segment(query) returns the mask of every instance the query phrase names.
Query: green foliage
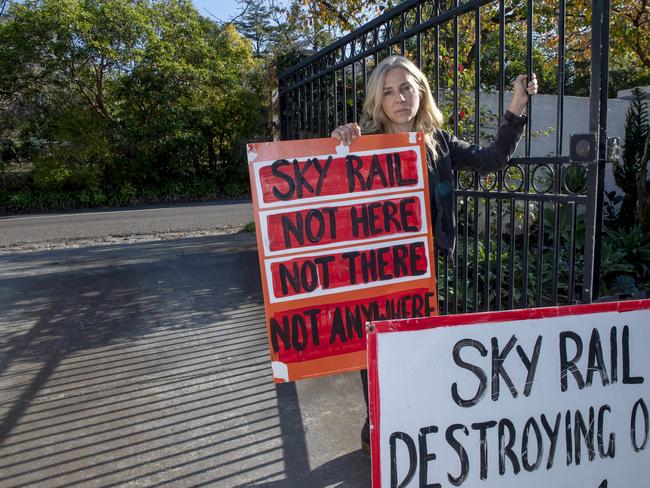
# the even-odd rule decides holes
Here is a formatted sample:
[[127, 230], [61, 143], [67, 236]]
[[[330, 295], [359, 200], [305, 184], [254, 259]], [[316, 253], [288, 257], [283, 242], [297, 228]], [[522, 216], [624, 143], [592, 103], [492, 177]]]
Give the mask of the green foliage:
[[[113, 157], [113, 151], [109, 140], [106, 121], [95, 112], [89, 110], [84, 106], [63, 106], [50, 110], [49, 115], [48, 137], [33, 156], [34, 170], [34, 180], [36, 188], [43, 191], [82, 191], [86, 190], [96, 193], [100, 189], [103, 170]], [[84, 198], [90, 203], [95, 199]]]
[[273, 17], [278, 14], [277, 9], [270, 5], [266, 5], [263, 0], [251, 0], [239, 20], [235, 21], [235, 25], [237, 29], [241, 34], [252, 42], [255, 56], [259, 57], [263, 55], [267, 55], [272, 48], [272, 44], [277, 41], [277, 36], [281, 28], [279, 24], [273, 21]]
[[29, 210], [35, 208], [35, 204], [33, 196], [28, 192], [23, 191], [19, 191], [9, 197], [7, 207], [11, 210], [15, 210], [20, 211]]
[[[606, 228], [603, 234], [601, 265], [601, 294], [605, 295], [623, 293], [634, 293], [639, 290], [650, 290], [650, 232], [644, 231], [639, 225], [635, 225], [628, 231], [618, 228]], [[626, 282], [628, 286], [626, 290], [621, 289]]]
[[[617, 90], [634, 86], [647, 85], [650, 81], [650, 13], [647, 2], [636, 0], [611, 0], [610, 31], [611, 42], [609, 67], [610, 77], [610, 95], [615, 97]], [[335, 3], [313, 0], [290, 0], [283, 11], [286, 27], [308, 46], [323, 47], [323, 43], [313, 42], [323, 31], [338, 37], [381, 15], [406, 0], [342, 0]], [[573, 0], [566, 3], [564, 66], [565, 95], [589, 96], [591, 68], [591, 0]], [[540, 93], [557, 93], [557, 69], [559, 53], [558, 38], [558, 20], [559, 0], [548, 0], [533, 3], [533, 68], [539, 77]], [[526, 72], [526, 38], [527, 2], [523, 0], [511, 0], [505, 7], [505, 80], [512, 80], [517, 74]], [[499, 74], [498, 61], [500, 49], [499, 40], [499, 2], [492, 2], [481, 7], [481, 59], [482, 83], [487, 88], [497, 87]], [[469, 69], [477, 46], [474, 36], [474, 15], [462, 15], [458, 20], [461, 39], [458, 60]], [[444, 30], [451, 30], [451, 21], [440, 25], [441, 43], [446, 43]], [[426, 19], [433, 6], [423, 2], [422, 14]], [[271, 7], [277, 3], [270, 0], [258, 0], [254, 3]], [[440, 2], [440, 10], [445, 11], [453, 6], [453, 2]], [[431, 53], [433, 49], [429, 46], [422, 52]], [[430, 37], [425, 32], [423, 38]], [[284, 38], [282, 45], [288, 44]]]
[[633, 91], [633, 97], [626, 116], [625, 135], [625, 142], [621, 161], [614, 161], [614, 175], [616, 183], [625, 193], [621, 206], [619, 217], [624, 228], [628, 229], [633, 225], [635, 218], [635, 210], [638, 198], [637, 185], [637, 175], [641, 172], [643, 163], [642, 158], [646, 140], [650, 132], [648, 105], [644, 99], [641, 91], [637, 89]]
[[254, 58], [251, 43], [240, 36], [232, 25], [219, 25], [200, 16], [189, 0], [164, 0], [152, 2], [136, 0], [30, 0], [15, 4], [0, 24], [0, 43], [4, 48], [0, 63], [0, 177], [11, 168], [34, 168], [27, 193], [0, 178], [2, 191], [15, 197], [2, 200], [6, 209], [23, 210], [37, 208], [128, 204], [146, 198], [177, 199], [192, 195], [197, 197], [241, 194], [247, 191], [247, 173], [241, 171], [245, 161], [244, 142], [267, 138], [265, 87], [262, 62]]
[[[485, 235], [481, 230], [474, 248], [474, 236], [470, 230], [467, 241], [464, 237], [463, 222], [459, 223], [458, 255], [456, 268], [449, 271], [447, 291], [452, 308], [455, 300], [467, 304], [467, 311], [477, 311], [489, 304], [490, 309], [495, 309], [499, 300], [503, 308], [512, 303], [514, 307], [522, 306], [524, 297], [529, 306], [546, 306], [554, 303], [554, 297], [559, 304], [580, 301], [584, 269], [585, 215], [575, 214], [569, 206], [560, 206], [557, 215], [555, 207], [544, 209], [543, 230], [540, 236], [540, 220], [532, 211], [529, 215], [530, 226], [528, 235], [515, 231], [514, 235], [508, 230], [501, 233], [503, 238], [500, 254], [496, 242], [497, 229], [491, 227], [487, 248], [485, 242]], [[605, 227], [602, 235], [599, 296], [608, 298], [650, 291], [650, 233], [637, 224], [627, 231], [616, 224], [616, 219], [605, 221]], [[524, 260], [523, 239], [528, 239], [527, 264]], [[438, 279], [444, 278], [444, 266], [440, 261]], [[470, 221], [474, 218], [471, 209], [467, 214]], [[483, 297], [483, 291], [486, 287], [489, 295]]]
[[[517, 75], [527, 72], [526, 59], [526, 43], [520, 35], [522, 28], [525, 32], [525, 22], [509, 22], [506, 27], [505, 46], [504, 46], [507, 56], [504, 76], [507, 83], [515, 79]], [[498, 90], [500, 73], [499, 67], [500, 49], [498, 28], [485, 31], [481, 44], [481, 80], [484, 87], [489, 90]], [[540, 44], [534, 44], [532, 54], [534, 70], [537, 76], [540, 93], [550, 94], [557, 93], [557, 67], [548, 59], [548, 55]]]
[[108, 200], [108, 206], [125, 206], [135, 202], [137, 192], [135, 187], [130, 183], [127, 182], [120, 185], [115, 191], [111, 192], [111, 195]]
[[[539, 207], [518, 202], [515, 206], [515, 223], [521, 223], [524, 219], [524, 213], [528, 213], [528, 233], [524, 235], [524, 229], [516, 224], [513, 230], [508, 224], [510, 219], [508, 205], [503, 204], [503, 226], [501, 230], [496, 228], [496, 204], [491, 208], [489, 241], [486, 246], [485, 230], [480, 228], [475, 239], [473, 226], [469, 226], [467, 240], [465, 240], [464, 218], [460, 218], [455, 269], [449, 269], [449, 285], [447, 289], [452, 304], [456, 300], [467, 303], [467, 311], [479, 311], [489, 304], [489, 309], [496, 309], [498, 302], [503, 308], [524, 306], [524, 299], [527, 306], [547, 306], [555, 303], [566, 304], [580, 301], [583, 280], [585, 225], [584, 215], [574, 213], [569, 206], [548, 207], [544, 209], [543, 218], [539, 216]], [[473, 206], [469, 203], [467, 213], [469, 223], [475, 218]], [[439, 263], [438, 280], [444, 275], [443, 266]], [[479, 204], [479, 212], [485, 211], [485, 201]], [[502, 239], [500, 251], [496, 239], [500, 234]], [[528, 253], [524, 253], [524, 242], [528, 239]], [[459, 215], [464, 215], [465, 211], [462, 206]], [[482, 295], [487, 288], [487, 296]]]
[[[495, 238], [498, 232], [493, 227], [490, 231], [491, 238], [486, 248], [484, 232], [479, 233], [475, 248], [471, 230], [465, 242], [461, 222], [458, 242], [456, 266], [448, 269], [449, 275], [445, 276], [444, 260], [438, 263], [438, 280], [448, 285], [440, 290], [448, 294], [451, 311], [456, 300], [460, 303], [466, 302], [468, 311], [477, 311], [489, 304], [490, 309], [495, 309], [499, 300], [503, 308], [512, 303], [515, 307], [522, 306], [524, 295], [529, 306], [546, 306], [554, 303], [554, 296], [559, 304], [580, 300], [583, 280], [585, 225], [584, 215], [576, 214], [568, 207], [560, 205], [557, 217], [555, 208], [549, 208], [544, 211], [542, 240], [540, 248], [538, 219], [532, 217], [528, 236], [507, 231], [502, 233], [503, 238], [500, 255]], [[615, 220], [606, 220], [602, 238], [600, 273], [600, 297], [610, 298], [650, 291], [650, 233], [638, 224], [627, 230], [615, 225]], [[527, 267], [524, 259], [522, 239], [528, 239]], [[483, 291], [486, 287], [489, 295], [483, 297]], [[472, 221], [473, 216], [471, 211], [467, 214]]]

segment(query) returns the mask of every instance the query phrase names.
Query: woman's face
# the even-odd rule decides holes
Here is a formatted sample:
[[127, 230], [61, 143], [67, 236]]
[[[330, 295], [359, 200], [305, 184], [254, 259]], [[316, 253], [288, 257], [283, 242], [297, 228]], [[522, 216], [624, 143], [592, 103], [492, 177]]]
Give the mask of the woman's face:
[[418, 111], [420, 102], [420, 96], [416, 81], [408, 71], [403, 68], [393, 68], [387, 72], [384, 82], [382, 102], [382, 108], [387, 117], [391, 121], [396, 132], [412, 130], [412, 125]]

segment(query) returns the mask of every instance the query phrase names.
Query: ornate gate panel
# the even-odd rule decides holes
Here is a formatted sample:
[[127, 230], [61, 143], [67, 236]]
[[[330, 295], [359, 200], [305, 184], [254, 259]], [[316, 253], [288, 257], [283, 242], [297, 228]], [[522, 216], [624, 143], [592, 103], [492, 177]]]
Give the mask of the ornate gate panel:
[[[598, 292], [602, 196], [607, 137], [606, 128], [609, 31], [609, 1], [592, 0], [592, 23], [583, 27], [591, 47], [591, 88], [588, 133], [571, 134], [570, 144], [563, 143], [563, 135], [573, 132], [565, 124], [565, 92], [568, 73], [576, 65], [565, 53], [567, 0], [550, 0], [553, 17], [537, 12], [550, 4], [531, 0], [428, 0], [408, 0], [279, 75], [280, 126], [282, 139], [327, 137], [337, 125], [359, 120], [368, 75], [381, 58], [400, 53], [412, 59], [428, 75], [437, 103], [445, 115], [445, 129], [468, 141], [483, 142], [490, 138], [490, 129], [504, 112], [505, 85], [517, 71], [535, 72], [539, 49], [534, 49], [544, 37], [554, 36], [552, 53], [547, 46], [541, 52], [556, 63], [555, 151], [551, 155], [531, 154], [531, 141], [534, 136], [528, 123], [524, 139], [524, 157], [514, 158], [503, 172], [485, 175], [463, 172], [456, 173], [457, 248], [452, 256], [438, 256], [438, 285], [442, 313], [496, 310], [592, 301]], [[487, 90], [497, 95], [497, 110], [486, 109], [482, 98]]]

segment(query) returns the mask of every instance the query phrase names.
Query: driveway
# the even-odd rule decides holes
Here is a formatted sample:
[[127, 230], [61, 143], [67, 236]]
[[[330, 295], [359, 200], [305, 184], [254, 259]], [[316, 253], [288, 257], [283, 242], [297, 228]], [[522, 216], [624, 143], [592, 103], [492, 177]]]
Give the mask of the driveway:
[[255, 234], [239, 233], [163, 239], [25, 252], [5, 249], [0, 261], [0, 487], [153, 486], [370, 487], [370, 461], [359, 449], [359, 430], [366, 416], [358, 373], [277, 385], [271, 379]]

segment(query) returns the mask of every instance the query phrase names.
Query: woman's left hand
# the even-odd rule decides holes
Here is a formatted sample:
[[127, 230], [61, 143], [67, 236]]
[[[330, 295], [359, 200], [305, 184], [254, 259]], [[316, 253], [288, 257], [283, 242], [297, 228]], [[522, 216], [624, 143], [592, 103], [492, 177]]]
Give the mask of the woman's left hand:
[[529, 80], [527, 75], [522, 74], [517, 76], [514, 82], [513, 91], [513, 95], [508, 110], [516, 115], [523, 115], [528, 101], [529, 96], [537, 94], [538, 86], [536, 74], [532, 73]]

